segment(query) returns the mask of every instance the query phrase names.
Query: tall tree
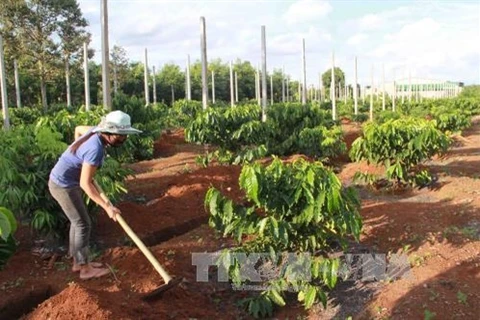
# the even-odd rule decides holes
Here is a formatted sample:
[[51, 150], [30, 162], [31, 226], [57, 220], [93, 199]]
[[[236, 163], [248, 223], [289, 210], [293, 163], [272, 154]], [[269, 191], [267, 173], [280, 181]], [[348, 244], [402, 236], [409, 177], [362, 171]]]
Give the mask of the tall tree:
[[19, 62], [19, 68], [21, 73], [23, 65], [21, 61], [18, 61], [21, 55], [19, 53], [20, 44], [17, 27], [19, 25], [20, 13], [19, 7], [20, 9], [22, 7], [24, 0], [2, 0], [0, 3], [0, 34], [2, 35], [4, 44], [4, 52], [5, 66], [7, 77], [7, 87], [9, 100], [13, 103], [15, 95], [14, 79], [11, 75], [13, 74], [13, 61], [16, 60]]
[[25, 1], [21, 9], [21, 13], [19, 21], [18, 32], [19, 39], [21, 43], [20, 47], [20, 51], [28, 63], [32, 68], [35, 74], [40, 79], [41, 101], [45, 111], [47, 108], [47, 92], [46, 83], [59, 73], [58, 62], [60, 57], [58, 44], [54, 42], [53, 37], [58, 28], [57, 20], [59, 15], [60, 8], [57, 1], [36, 0]]
[[89, 61], [89, 66], [88, 64], [89, 72], [89, 80], [90, 95], [91, 103], [95, 105], [98, 105], [101, 100], [101, 91], [102, 73], [101, 66], [92, 61]]
[[234, 69], [237, 73], [238, 77], [238, 90], [239, 100], [249, 100], [255, 98], [255, 69], [249, 61], [244, 61], [237, 59], [234, 65]]
[[[345, 75], [343, 71], [338, 67], [335, 67], [334, 70], [335, 83], [335, 87], [338, 88], [339, 86], [344, 87], [345, 85]], [[331, 83], [331, 68], [330, 68], [322, 74], [322, 80], [323, 86], [326, 90], [330, 91]], [[337, 98], [339, 95], [339, 91], [337, 88], [336, 92]], [[327, 95], [328, 97], [328, 92]]]
[[[190, 69], [191, 85], [191, 94], [192, 100], [195, 100], [202, 101], [202, 81], [201, 76], [202, 66], [200, 60], [197, 60], [191, 65]], [[217, 76], [215, 74], [215, 82], [217, 82]], [[217, 83], [215, 85], [216, 89], [217, 87]], [[209, 76], [207, 72], [207, 74], [210, 79], [210, 74]], [[216, 96], [216, 100], [219, 100], [218, 99]], [[217, 96], [217, 92], [216, 95]]]
[[[273, 87], [274, 103], [277, 102], [281, 102], [282, 100], [282, 78], [283, 76], [282, 69], [274, 69], [272, 74], [271, 75], [273, 79]], [[270, 100], [271, 90], [270, 86], [270, 82], [268, 82], [268, 92], [269, 102]], [[270, 80], [270, 76], [269, 74], [269, 78]]]
[[208, 65], [209, 72], [207, 74], [209, 75], [209, 79], [208, 83], [209, 87], [210, 97], [211, 98], [212, 79], [210, 75], [212, 70], [215, 74], [215, 96], [216, 100], [226, 101], [230, 101], [230, 70], [229, 63], [223, 63], [221, 59], [217, 58], [209, 62]]
[[111, 51], [110, 58], [111, 67], [110, 69], [112, 73], [110, 78], [113, 79], [114, 87], [113, 91], [115, 95], [119, 89], [125, 82], [127, 78], [128, 74], [128, 59], [126, 50], [122, 46], [114, 45]]
[[174, 64], [169, 63], [164, 65], [163, 66], [156, 75], [157, 93], [160, 97], [160, 101], [163, 101], [168, 104], [172, 104], [172, 86], [174, 91], [175, 97], [176, 100], [185, 98], [185, 74], [181, 70], [179, 66]]
[[128, 71], [125, 82], [120, 86], [122, 92], [128, 96], [132, 96], [143, 97], [144, 93], [144, 66], [143, 62], [131, 62], [128, 66]]
[[297, 102], [301, 101], [301, 96], [299, 93], [299, 91], [300, 81], [291, 79], [289, 76], [289, 92], [290, 100], [293, 102]]
[[90, 43], [90, 35], [85, 28], [89, 25], [83, 16], [78, 4], [75, 0], [71, 0], [69, 1], [64, 1], [63, 8], [63, 15], [58, 22], [58, 35], [61, 41], [61, 50], [65, 65], [66, 89], [67, 101], [68, 105], [71, 105], [70, 73], [70, 66], [72, 66], [76, 69], [79, 69], [81, 65], [81, 58], [83, 54], [83, 43], [85, 42]]
[[13, 25], [13, 31], [16, 41], [11, 43], [18, 55], [22, 56], [23, 65], [32, 72], [40, 80], [41, 101], [44, 109], [47, 110], [47, 82], [52, 81], [61, 74], [62, 64], [62, 52], [70, 57], [77, 52], [73, 49], [77, 42], [83, 42], [87, 35], [85, 30], [86, 22], [82, 16], [76, 0], [2, 0], [3, 9], [9, 12], [8, 16], [2, 15], [2, 25]]

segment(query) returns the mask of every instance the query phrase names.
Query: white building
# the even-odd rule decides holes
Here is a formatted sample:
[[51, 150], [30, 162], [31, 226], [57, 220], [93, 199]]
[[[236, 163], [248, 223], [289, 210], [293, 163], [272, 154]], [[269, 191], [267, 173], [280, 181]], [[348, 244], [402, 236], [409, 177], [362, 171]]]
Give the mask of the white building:
[[[373, 94], [381, 97], [383, 90], [385, 90], [385, 94], [392, 97], [394, 94], [394, 84], [396, 89], [395, 93], [397, 98], [407, 98], [411, 96], [413, 98], [445, 98], [457, 96], [463, 88], [463, 83], [459, 82], [446, 81], [442, 81], [430, 79], [418, 78], [408, 78], [404, 79], [398, 79], [393, 82], [386, 82], [384, 86], [380, 84], [375, 85], [373, 89]], [[367, 86], [364, 93], [368, 96], [372, 93], [371, 86]]]

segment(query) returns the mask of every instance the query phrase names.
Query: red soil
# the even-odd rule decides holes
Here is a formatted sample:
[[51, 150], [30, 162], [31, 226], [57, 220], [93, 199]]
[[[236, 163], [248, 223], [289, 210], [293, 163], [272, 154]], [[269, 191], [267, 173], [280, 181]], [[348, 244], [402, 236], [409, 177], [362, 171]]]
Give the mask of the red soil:
[[[155, 145], [156, 159], [131, 165], [137, 174], [127, 182], [129, 193], [123, 202], [118, 204], [126, 221], [145, 242], [162, 265], [172, 274], [183, 279], [182, 283], [154, 302], [144, 302], [139, 297], [161, 285], [163, 281], [139, 250], [129, 242], [122, 229], [102, 213], [99, 217], [95, 238], [103, 249], [97, 259], [112, 268], [112, 274], [104, 278], [82, 281], [70, 270], [71, 266], [65, 257], [43, 260], [31, 253], [32, 235], [28, 226], [22, 226], [16, 236], [21, 246], [0, 274], [0, 286], [2, 298], [0, 302], [0, 319], [14, 319], [27, 312], [22, 318], [31, 320], [44, 319], [226, 319], [250, 318], [235, 303], [247, 293], [232, 290], [230, 286], [215, 281], [197, 282], [191, 254], [195, 252], [213, 252], [231, 244], [231, 240], [219, 238], [207, 224], [208, 218], [203, 202], [206, 190], [212, 185], [237, 200], [243, 199], [238, 184], [239, 166], [214, 166], [199, 168], [195, 163], [195, 156], [203, 152], [203, 147], [185, 144], [181, 130], [163, 135]], [[466, 135], [463, 145], [455, 147], [447, 156], [426, 165], [440, 176], [436, 188], [407, 191], [399, 195], [361, 190], [364, 227], [361, 243], [377, 252], [386, 253], [406, 249], [411, 263], [411, 278], [384, 283], [362, 306], [351, 306], [352, 296], [346, 295], [326, 310], [317, 305], [308, 311], [303, 311], [298, 303], [275, 313], [278, 319], [294, 318], [331, 319], [350, 315], [366, 319], [422, 319], [426, 312], [436, 313], [436, 319], [479, 319], [480, 283], [480, 205], [478, 171], [480, 160], [480, 126], [476, 125]], [[341, 168], [339, 175], [344, 183], [350, 183], [355, 171], [382, 173], [382, 169], [364, 164], [348, 163], [345, 158], [338, 160]], [[359, 127], [351, 123], [344, 125], [348, 146], [360, 133]]]

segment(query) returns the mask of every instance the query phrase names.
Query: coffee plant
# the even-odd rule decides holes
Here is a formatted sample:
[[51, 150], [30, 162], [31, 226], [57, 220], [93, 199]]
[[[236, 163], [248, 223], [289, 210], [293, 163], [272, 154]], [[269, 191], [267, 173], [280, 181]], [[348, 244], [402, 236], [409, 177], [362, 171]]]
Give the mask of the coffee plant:
[[[241, 276], [241, 262], [235, 253], [251, 254], [256, 253], [268, 253], [268, 257], [262, 265], [277, 271], [274, 278], [264, 279], [262, 285], [266, 288], [259, 294], [244, 300], [247, 310], [255, 317], [272, 315], [274, 305], [283, 306], [287, 303], [285, 299], [288, 290], [293, 288], [299, 301], [303, 302], [305, 308], [310, 308], [314, 302], [319, 301], [326, 305], [326, 290], [335, 287], [339, 261], [325, 256], [335, 242], [346, 249], [349, 237], [359, 240], [362, 224], [359, 213], [360, 201], [353, 188], [344, 188], [336, 175], [319, 162], [310, 163], [300, 158], [292, 163], [283, 163], [276, 157], [269, 166], [265, 167], [257, 163], [244, 165], [239, 179], [239, 183], [246, 196], [244, 203], [237, 204], [213, 187], [208, 190], [205, 199], [205, 207], [210, 212], [209, 225], [223, 235], [232, 237], [236, 240], [237, 246], [223, 251], [219, 259], [219, 264], [225, 267], [235, 285], [239, 286], [249, 282]], [[300, 278], [292, 265], [285, 267], [285, 252], [298, 254], [300, 264], [306, 266], [311, 273], [311, 279]]]
[[[382, 124], [372, 123], [365, 124], [363, 130], [363, 136], [355, 140], [350, 151], [350, 156], [352, 160], [357, 161], [365, 160], [369, 163], [384, 165], [386, 169], [386, 176], [388, 180], [398, 183], [401, 182], [411, 184], [424, 179], [415, 179], [415, 169], [418, 164], [446, 151], [450, 144], [450, 138], [438, 129], [436, 122], [417, 118], [400, 118], [402, 119], [389, 120]], [[425, 171], [420, 174], [425, 175]]]

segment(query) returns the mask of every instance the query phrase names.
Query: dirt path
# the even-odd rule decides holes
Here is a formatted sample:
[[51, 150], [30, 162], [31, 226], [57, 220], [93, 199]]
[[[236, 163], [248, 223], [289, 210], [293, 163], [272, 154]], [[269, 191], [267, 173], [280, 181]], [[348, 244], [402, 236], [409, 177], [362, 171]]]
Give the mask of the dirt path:
[[[213, 271], [209, 282], [196, 282], [196, 268], [192, 263], [192, 252], [214, 252], [231, 244], [228, 240], [216, 236], [206, 223], [208, 218], [203, 206], [205, 192], [211, 184], [239, 201], [242, 196], [237, 184], [241, 167], [235, 166], [219, 166], [200, 168], [195, 164], [195, 157], [203, 152], [203, 147], [185, 144], [181, 132], [176, 131], [162, 137], [156, 144], [157, 159], [134, 164], [135, 178], [128, 181], [129, 194], [119, 205], [126, 220], [147, 244], [158, 259], [171, 273], [184, 279], [181, 285], [165, 294], [162, 299], [151, 303], [141, 301], [140, 296], [162, 284], [161, 278], [126, 237], [120, 227], [101, 214], [95, 236], [99, 259], [112, 268], [112, 274], [105, 278], [82, 282], [70, 270], [70, 264], [65, 258], [46, 260], [31, 254], [32, 239], [27, 225], [23, 226], [17, 236], [21, 247], [0, 275], [0, 286], [2, 297], [0, 304], [0, 319], [15, 319], [44, 300], [35, 310], [23, 318], [32, 319], [248, 319], [245, 313], [236, 306], [236, 302], [244, 297], [245, 292], [232, 290], [227, 284], [217, 282]], [[387, 254], [405, 252], [411, 267], [408, 277], [393, 281], [351, 281], [341, 284], [330, 296], [329, 307], [326, 311], [319, 305], [305, 312], [292, 298], [293, 305], [274, 314], [276, 319], [344, 319], [350, 316], [366, 319], [413, 319], [424, 318], [426, 314], [436, 314], [435, 319], [479, 319], [480, 283], [480, 182], [477, 171], [480, 163], [480, 127], [477, 123], [445, 157], [429, 162], [428, 167], [439, 176], [438, 184], [430, 189], [415, 190], [393, 195], [360, 190], [365, 229], [360, 244], [352, 248], [352, 253], [366, 253]], [[378, 172], [382, 169], [362, 164], [339, 162], [340, 177], [344, 183], [350, 183], [356, 170]], [[359, 134], [359, 126], [345, 125], [350, 143]]]

